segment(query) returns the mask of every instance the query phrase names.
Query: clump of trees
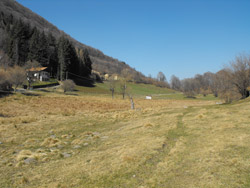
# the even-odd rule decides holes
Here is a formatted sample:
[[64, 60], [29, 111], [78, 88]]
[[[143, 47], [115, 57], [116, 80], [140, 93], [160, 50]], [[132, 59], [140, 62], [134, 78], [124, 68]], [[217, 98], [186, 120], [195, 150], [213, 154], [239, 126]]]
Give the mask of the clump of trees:
[[0, 12], [0, 29], [4, 30], [6, 34], [0, 47], [0, 48], [4, 49], [0, 53], [0, 62], [2, 66], [6, 67], [15, 65], [23, 67], [29, 62], [34, 61], [38, 62], [42, 67], [48, 67], [51, 76], [62, 80], [66, 79], [66, 73], [70, 72], [69, 76], [72, 80], [76, 78], [72, 75], [77, 75], [83, 77], [89, 77], [91, 73], [92, 67], [92, 63], [87, 50], [75, 48], [71, 42], [67, 38], [63, 36], [57, 39], [50, 33], [43, 32], [19, 19], [16, 19], [14, 16]]
[[241, 54], [237, 56], [223, 69], [215, 73], [207, 72], [202, 75], [198, 74], [193, 77], [194, 78], [189, 78], [181, 80], [177, 77], [173, 75], [171, 78], [170, 84], [172, 89], [183, 92], [187, 97], [193, 97], [198, 94], [201, 94], [205, 96], [208, 94], [212, 94], [216, 97], [219, 97], [228, 103], [232, 102], [234, 100], [243, 99], [249, 96], [249, 92], [248, 88], [250, 85], [250, 55], [245, 54]]

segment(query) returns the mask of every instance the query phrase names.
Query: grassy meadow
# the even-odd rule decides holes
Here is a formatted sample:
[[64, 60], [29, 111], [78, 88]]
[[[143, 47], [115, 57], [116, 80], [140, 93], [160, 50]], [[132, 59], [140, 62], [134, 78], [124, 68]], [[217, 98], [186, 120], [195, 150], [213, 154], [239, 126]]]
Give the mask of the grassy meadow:
[[[187, 99], [180, 93], [169, 90], [147, 85], [130, 84], [131, 92], [134, 96], [135, 110], [130, 110], [130, 102], [127, 97], [124, 101], [119, 94], [112, 101], [108, 86], [105, 82], [92, 88], [77, 87], [76, 91], [65, 95], [58, 89], [52, 89], [32, 92], [28, 95], [19, 93], [0, 98], [0, 187], [6, 188], [13, 187], [33, 187], [66, 188], [70, 187], [89, 188], [99, 187], [108, 188], [186, 188], [212, 188], [223, 187], [227, 188], [250, 187], [250, 128], [249, 124], [250, 112], [250, 101], [246, 100], [226, 105], [216, 105], [217, 100], [210, 96], [205, 97], [199, 96], [195, 99]], [[152, 95], [154, 100], [145, 100], [145, 95]]]

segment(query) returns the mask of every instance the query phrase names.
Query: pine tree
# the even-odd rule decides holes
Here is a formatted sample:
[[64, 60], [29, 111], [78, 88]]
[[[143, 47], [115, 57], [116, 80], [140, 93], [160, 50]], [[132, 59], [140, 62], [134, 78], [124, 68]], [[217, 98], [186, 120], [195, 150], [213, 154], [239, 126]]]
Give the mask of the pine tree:
[[66, 57], [67, 56], [67, 52], [66, 39], [63, 37], [61, 37], [58, 42], [58, 74], [61, 81], [65, 79], [65, 75], [67, 70], [67, 66], [68, 60]]
[[60, 76], [60, 80], [62, 80], [66, 78], [66, 72], [68, 72], [79, 75], [79, 68], [80, 68], [79, 64], [80, 61], [78, 57], [75, 49], [68, 39], [66, 39], [63, 37], [62, 36], [59, 40], [58, 45], [58, 73]]
[[85, 49], [86, 50], [81, 49], [79, 50], [78, 48], [77, 52], [79, 59], [79, 74], [82, 76], [87, 77], [91, 74], [92, 68], [92, 63], [87, 50]]
[[38, 58], [39, 56], [38, 60], [41, 65], [47, 67], [49, 64], [49, 54], [48, 50], [49, 46], [48, 42], [47, 37], [44, 32], [42, 32], [39, 37], [38, 46]]
[[47, 38], [49, 47], [48, 55], [49, 57], [49, 68], [51, 75], [51, 76], [55, 77], [57, 73], [58, 61], [58, 57], [56, 41], [55, 37], [50, 33], [49, 34]]
[[90, 58], [89, 55], [88, 51], [85, 49], [83, 55], [84, 55], [84, 59], [85, 67], [86, 68], [84, 72], [85, 74], [85, 76], [89, 76], [91, 74], [92, 68], [92, 63]]
[[39, 61], [39, 50], [38, 46], [39, 40], [39, 30], [38, 32], [37, 28], [34, 28], [32, 32], [32, 34], [31, 38], [29, 42], [29, 48], [28, 59], [32, 61], [33, 60]]

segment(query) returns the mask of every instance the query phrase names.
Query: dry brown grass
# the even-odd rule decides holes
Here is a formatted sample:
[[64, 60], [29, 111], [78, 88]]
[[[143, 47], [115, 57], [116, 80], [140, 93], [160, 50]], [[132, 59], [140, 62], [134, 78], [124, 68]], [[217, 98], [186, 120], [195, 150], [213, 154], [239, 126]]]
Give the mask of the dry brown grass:
[[[4, 115], [0, 120], [0, 132], [1, 150], [0, 173], [1, 177], [0, 184], [4, 187], [242, 187], [247, 184], [247, 174], [250, 162], [247, 156], [249, 149], [245, 150], [250, 144], [248, 123], [249, 113], [248, 107], [243, 103], [227, 106], [208, 106], [216, 102], [192, 100], [147, 100], [135, 98], [136, 110], [130, 110], [130, 101], [117, 99], [111, 100], [109, 96], [67, 96], [56, 94], [47, 94], [42, 96], [29, 96], [15, 95], [0, 99], [0, 114]], [[236, 111], [241, 108], [241, 112]], [[234, 175], [238, 172], [239, 176]]]

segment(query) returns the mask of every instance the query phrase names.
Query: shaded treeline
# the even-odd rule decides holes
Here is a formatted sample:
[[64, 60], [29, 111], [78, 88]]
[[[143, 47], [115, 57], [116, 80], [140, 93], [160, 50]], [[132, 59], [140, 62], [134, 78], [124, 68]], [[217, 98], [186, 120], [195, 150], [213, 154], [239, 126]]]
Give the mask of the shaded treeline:
[[37, 61], [40, 65], [44, 67], [48, 67], [50, 72], [51, 76], [63, 80], [66, 78], [66, 72], [71, 72], [75, 74], [79, 75], [83, 77], [88, 77], [91, 73], [92, 68], [92, 64], [87, 50], [78, 49], [74, 47], [70, 41], [66, 37], [61, 37], [57, 39], [50, 33], [46, 34], [44, 32], [40, 32], [36, 27], [32, 27], [28, 24], [19, 19], [15, 19], [12, 14], [7, 15], [0, 11], [0, 28], [5, 31], [5, 36], [0, 45], [3, 50], [8, 56], [11, 60], [9, 66], [17, 65], [19, 66], [23, 66], [29, 61]]

